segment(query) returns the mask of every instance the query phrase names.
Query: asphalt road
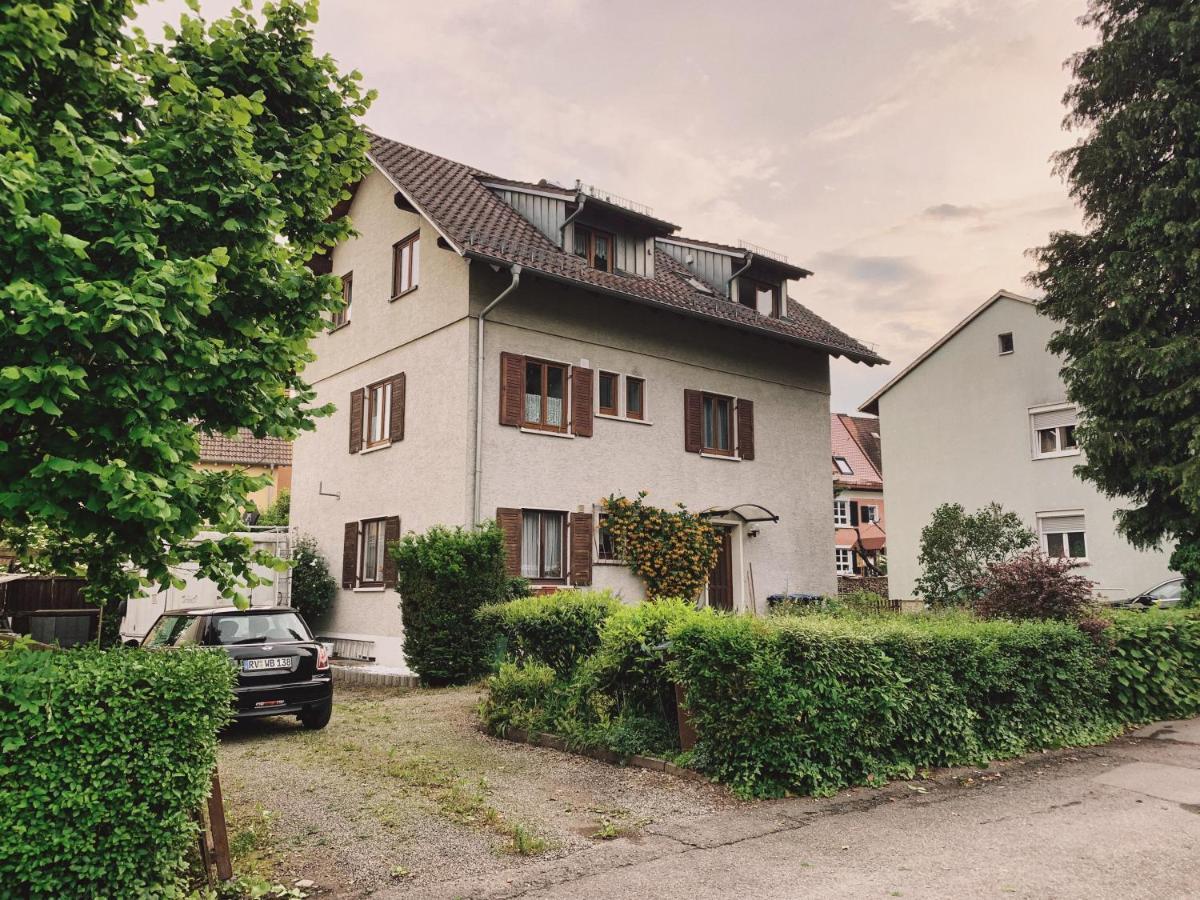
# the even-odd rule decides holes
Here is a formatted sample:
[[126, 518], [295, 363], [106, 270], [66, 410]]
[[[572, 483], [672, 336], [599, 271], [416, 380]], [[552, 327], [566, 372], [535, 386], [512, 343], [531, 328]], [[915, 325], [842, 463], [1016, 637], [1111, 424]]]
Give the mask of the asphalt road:
[[660, 898], [666, 900], [907, 897], [912, 898], [1172, 898], [1200, 898], [1200, 719], [1184, 723], [1164, 723], [1100, 748], [1045, 754], [980, 770], [942, 771], [929, 780], [892, 784], [881, 790], [854, 790], [826, 800], [797, 799], [746, 805], [738, 809], [652, 827], [639, 837], [612, 841], [526, 870], [511, 881], [467, 880], [441, 884], [427, 896], [493, 898]]

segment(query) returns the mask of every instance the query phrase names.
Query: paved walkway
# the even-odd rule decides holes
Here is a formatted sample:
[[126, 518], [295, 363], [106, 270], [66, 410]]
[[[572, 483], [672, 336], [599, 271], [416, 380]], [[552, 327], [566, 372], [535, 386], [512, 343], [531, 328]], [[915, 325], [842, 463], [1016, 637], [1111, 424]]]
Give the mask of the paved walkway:
[[650, 829], [639, 838], [615, 840], [523, 871], [513, 881], [468, 880], [438, 885], [422, 896], [499, 898], [654, 898], [688, 900], [711, 898], [988, 898], [1190, 898], [1200, 896], [1200, 720], [1156, 725], [1102, 748], [1052, 753], [978, 770], [943, 773], [930, 781], [893, 784], [880, 791], [854, 790], [826, 800], [797, 799], [757, 804]]

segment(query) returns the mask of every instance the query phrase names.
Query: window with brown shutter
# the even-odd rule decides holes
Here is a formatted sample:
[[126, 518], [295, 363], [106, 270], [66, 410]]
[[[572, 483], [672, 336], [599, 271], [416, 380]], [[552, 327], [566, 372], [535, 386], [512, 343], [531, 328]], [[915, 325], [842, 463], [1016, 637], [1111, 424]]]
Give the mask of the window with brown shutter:
[[524, 402], [525, 359], [522, 355], [503, 352], [500, 355], [500, 409], [499, 416], [501, 425], [520, 427], [523, 418]]
[[386, 519], [384, 529], [384, 538], [385, 546], [383, 568], [383, 584], [385, 588], [395, 588], [397, 583], [397, 566], [391, 551], [392, 546], [400, 540], [400, 519], [397, 515]]
[[694, 453], [700, 453], [702, 448], [703, 395], [700, 391], [685, 389], [684, 393], [685, 407], [684, 414], [685, 452]]
[[505, 572], [510, 577], [519, 577], [521, 573], [521, 542], [522, 517], [520, 509], [512, 508], [498, 508], [496, 515], [497, 524], [502, 533], [504, 551], [505, 555]]
[[702, 397], [702, 451], [706, 453], [728, 456], [734, 455], [733, 427], [733, 397], [704, 393]]
[[737, 432], [738, 454], [741, 459], [749, 461], [755, 459], [754, 438], [754, 405], [752, 401], [740, 397], [736, 402], [737, 422]]
[[392, 404], [392, 380], [387, 379], [368, 386], [365, 390], [365, 447], [370, 448], [390, 442], [389, 416]]
[[594, 373], [592, 369], [574, 366], [571, 371], [572, 410], [573, 430], [574, 434], [579, 437], [591, 437], [593, 433], [593, 389]]
[[393, 442], [403, 440], [404, 436], [405, 404], [406, 376], [404, 372], [392, 377], [390, 384], [390, 409], [389, 440]]
[[365, 392], [362, 388], [352, 392], [349, 410], [349, 453], [355, 454], [361, 451], [363, 442], [363, 420]]
[[349, 589], [356, 587], [358, 570], [358, 536], [359, 522], [347, 522], [344, 527], [344, 539], [342, 569], [342, 587]]
[[568, 428], [567, 392], [568, 365], [525, 358], [522, 417], [520, 423], [521, 427], [547, 431], [566, 432]]
[[378, 587], [384, 584], [384, 563], [386, 556], [384, 549], [386, 538], [386, 518], [363, 520], [360, 524], [359, 585], [366, 587]]
[[570, 578], [572, 585], [585, 586], [592, 584], [592, 515], [588, 513], [577, 513], [570, 513]]

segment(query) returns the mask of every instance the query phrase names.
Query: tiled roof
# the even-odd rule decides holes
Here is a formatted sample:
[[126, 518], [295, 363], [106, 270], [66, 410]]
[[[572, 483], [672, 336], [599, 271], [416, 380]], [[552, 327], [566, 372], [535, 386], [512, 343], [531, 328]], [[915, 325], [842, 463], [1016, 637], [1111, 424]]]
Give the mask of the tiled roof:
[[850, 434], [855, 440], [866, 455], [877, 472], [882, 476], [883, 472], [882, 461], [882, 455], [879, 419], [874, 417], [856, 416], [841, 414], [842, 420]]
[[292, 462], [292, 451], [291, 442], [276, 437], [255, 438], [248, 429], [241, 428], [233, 438], [222, 435], [202, 433], [200, 437], [200, 457], [202, 462], [238, 463], [249, 465], [267, 465], [290, 466]]
[[856, 440], [845, 420], [852, 417], [836, 414], [831, 414], [831, 434], [832, 456], [845, 458], [853, 473], [849, 475], [841, 473], [830, 459], [834, 482], [840, 487], [882, 490], [882, 475]]
[[562, 250], [483, 183], [491, 179], [503, 180], [476, 169], [376, 135], [371, 135], [371, 158], [451, 243], [466, 255], [517, 265], [548, 278], [584, 285], [603, 292], [674, 309], [684, 313], [783, 338], [872, 365], [887, 362], [873, 351], [789, 298], [786, 318], [777, 319], [759, 314], [727, 300], [698, 290], [685, 279], [691, 272], [662, 252], [656, 252], [654, 278], [603, 272], [589, 266], [584, 260]]

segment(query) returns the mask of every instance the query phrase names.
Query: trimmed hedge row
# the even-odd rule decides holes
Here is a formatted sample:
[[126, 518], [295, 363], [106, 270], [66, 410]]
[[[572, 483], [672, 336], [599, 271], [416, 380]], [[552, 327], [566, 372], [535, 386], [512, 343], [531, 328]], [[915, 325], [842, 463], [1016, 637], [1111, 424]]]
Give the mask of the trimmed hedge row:
[[479, 609], [475, 616], [486, 631], [502, 639], [508, 656], [517, 661], [539, 661], [548, 665], [561, 675], [569, 674], [582, 659], [594, 653], [600, 643], [600, 627], [622, 603], [609, 591], [561, 591], [553, 594], [525, 597], [505, 603], [490, 604]]
[[234, 672], [226, 655], [197, 649], [157, 654], [140, 650], [40, 652], [18, 646], [0, 650], [0, 885], [5, 896], [70, 898], [163, 896], [174, 887], [197, 831], [192, 816], [207, 795], [216, 755], [217, 731], [229, 720]]
[[[982, 763], [1043, 748], [1096, 743], [1110, 738], [1129, 724], [1200, 714], [1200, 615], [1183, 612], [1117, 613], [1102, 631], [1066, 622], [979, 620], [966, 614], [919, 616], [781, 616], [764, 619], [699, 611], [679, 601], [662, 601], [612, 609], [598, 626], [592, 655], [571, 661], [550, 641], [523, 641], [519, 664], [507, 663], [491, 681], [481, 712], [485, 726], [497, 732], [509, 726], [563, 735], [570, 743], [631, 753], [676, 754], [673, 683], [683, 684], [700, 741], [685, 761], [748, 796], [776, 796], [790, 792], [825, 794], [852, 784], [877, 783], [931, 766]], [[558, 594], [533, 605], [494, 610], [512, 634], [532, 632], [519, 621], [530, 611], [537, 622], [565, 617], [579, 624], [578, 598]], [[571, 639], [575, 648], [591, 645], [582, 632]]]

